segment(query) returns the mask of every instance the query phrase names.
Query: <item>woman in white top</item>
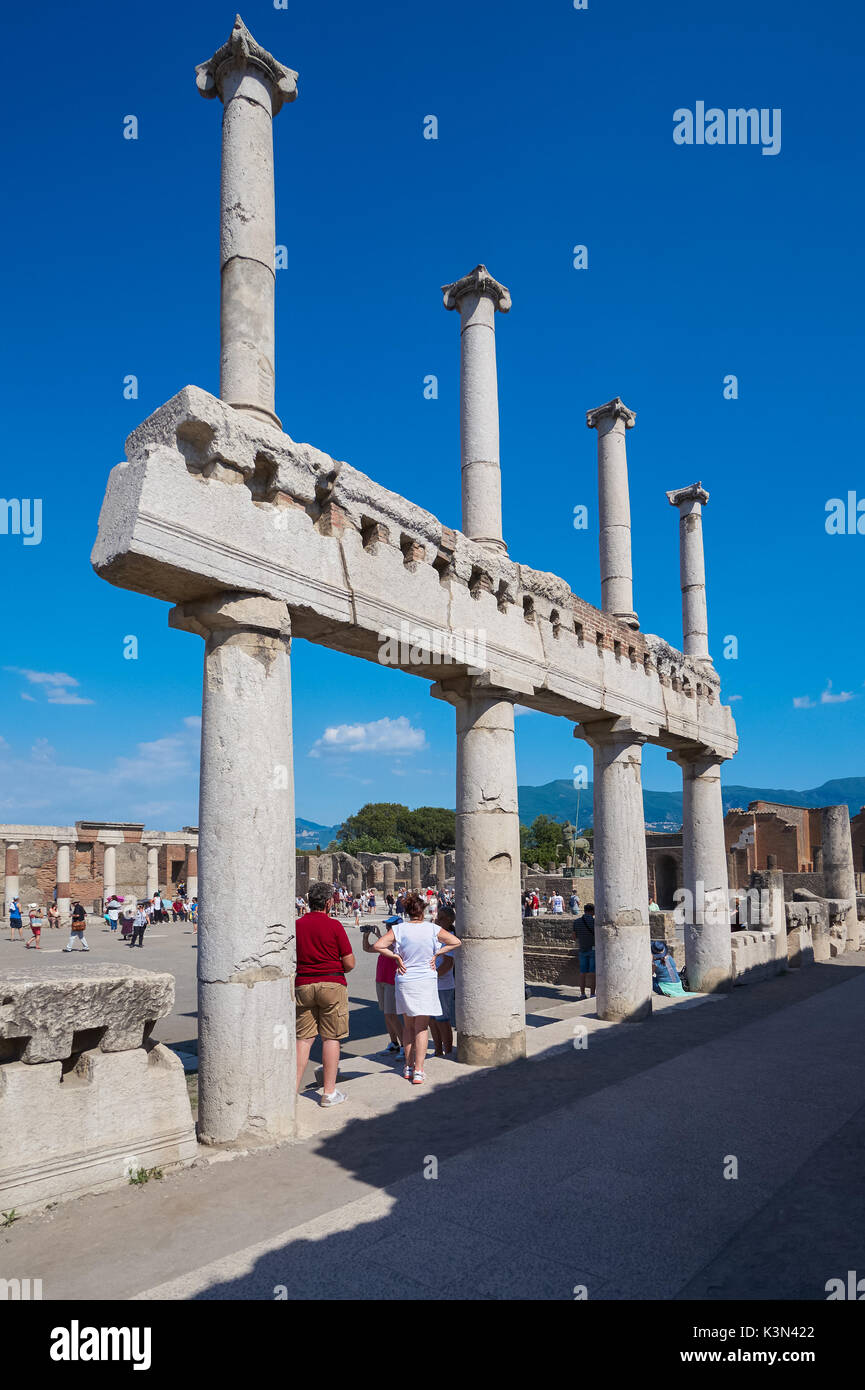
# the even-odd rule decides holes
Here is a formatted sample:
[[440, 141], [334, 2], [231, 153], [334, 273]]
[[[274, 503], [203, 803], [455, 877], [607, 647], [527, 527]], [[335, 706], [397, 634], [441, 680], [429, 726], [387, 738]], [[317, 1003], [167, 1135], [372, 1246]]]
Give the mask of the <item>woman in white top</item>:
[[458, 948], [461, 944], [460, 939], [450, 932], [425, 919], [425, 903], [418, 893], [410, 892], [405, 898], [405, 912], [407, 919], [390, 928], [374, 945], [375, 952], [397, 960], [397, 971], [395, 980], [396, 1012], [404, 1015], [403, 1043], [405, 1055], [404, 1077], [414, 1084], [422, 1084], [425, 1078], [423, 1067], [427, 1049], [429, 1017], [440, 1014], [438, 990], [437, 958]]

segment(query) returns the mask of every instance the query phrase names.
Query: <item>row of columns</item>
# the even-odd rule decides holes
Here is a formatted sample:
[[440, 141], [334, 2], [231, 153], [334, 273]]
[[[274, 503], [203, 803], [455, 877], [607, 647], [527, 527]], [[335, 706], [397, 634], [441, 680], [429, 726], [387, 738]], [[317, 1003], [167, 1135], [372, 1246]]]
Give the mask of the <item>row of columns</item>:
[[[284, 848], [294, 842], [291, 754], [290, 621], [287, 605], [262, 596], [226, 593], [172, 610], [170, 622], [205, 638], [201, 753], [199, 971], [199, 1131], [204, 1142], [235, 1143], [287, 1137], [293, 1129], [294, 856]], [[430, 693], [455, 707], [457, 754], [456, 821], [456, 906], [459, 937], [457, 1011], [458, 1057], [466, 1062], [497, 1065], [525, 1054], [519, 822], [514, 734], [514, 694], [468, 677], [436, 684]], [[296, 75], [262, 50], [238, 19], [230, 41], [198, 70], [198, 90], [223, 102], [221, 396], [237, 410], [274, 422], [273, 323], [273, 183], [272, 118], [296, 93]], [[642, 743], [659, 731], [603, 718], [578, 727], [594, 748], [599, 1011], [604, 1018], [638, 1020], [651, 1010], [647, 883], [640, 769]], [[506, 552], [502, 534], [495, 315], [510, 310], [510, 292], [479, 265], [469, 275], [443, 288], [445, 307], [460, 313], [462, 525], [467, 537], [493, 554]], [[634, 628], [625, 435], [635, 419], [619, 399], [589, 414], [589, 424], [598, 429], [603, 609]], [[695, 880], [709, 872], [711, 902], [721, 887], [716, 861], [726, 877], [717, 764], [685, 758], [687, 873]], [[698, 950], [696, 923], [691, 940], [692, 984], [730, 982], [729, 944]], [[420, 887], [419, 861], [412, 862], [412, 887]], [[288, 1046], [273, 1045], [280, 1024]]]
[[[61, 916], [70, 914], [71, 909], [71, 866], [73, 847], [72, 842], [60, 842], [57, 847], [56, 860], [56, 904]], [[7, 905], [20, 893], [19, 847], [17, 843], [10, 842], [6, 845], [4, 894]], [[103, 900], [106, 901], [117, 892], [116, 843], [105, 843], [103, 857]], [[149, 898], [156, 892], [159, 885], [158, 868], [159, 846], [149, 845], [147, 851], [146, 893]], [[197, 896], [198, 887], [197, 850], [194, 846], [187, 849], [187, 893], [190, 898]]]

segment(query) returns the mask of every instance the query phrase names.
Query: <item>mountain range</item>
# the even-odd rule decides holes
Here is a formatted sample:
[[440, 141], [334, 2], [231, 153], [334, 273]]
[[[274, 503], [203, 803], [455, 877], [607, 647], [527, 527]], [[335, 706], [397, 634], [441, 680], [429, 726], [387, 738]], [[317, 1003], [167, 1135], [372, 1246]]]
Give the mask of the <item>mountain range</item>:
[[[721, 784], [724, 812], [734, 808], [746, 808], [751, 801], [761, 800], [802, 807], [817, 807], [836, 804], [847, 804], [852, 818], [865, 804], [865, 776], [826, 781], [818, 787], [803, 791], [773, 788]], [[529, 826], [538, 815], [543, 814], [560, 823], [577, 821], [577, 793], [569, 779], [557, 779], [541, 786], [522, 786], [518, 788], [520, 821]], [[679, 830], [682, 818], [682, 797], [680, 792], [661, 792], [643, 788], [645, 822], [648, 828]], [[296, 848], [313, 853], [318, 844], [324, 849], [337, 834], [340, 825], [324, 826], [298, 817], [296, 824]], [[580, 794], [579, 825], [584, 829], [592, 825], [593, 790], [591, 782]]]

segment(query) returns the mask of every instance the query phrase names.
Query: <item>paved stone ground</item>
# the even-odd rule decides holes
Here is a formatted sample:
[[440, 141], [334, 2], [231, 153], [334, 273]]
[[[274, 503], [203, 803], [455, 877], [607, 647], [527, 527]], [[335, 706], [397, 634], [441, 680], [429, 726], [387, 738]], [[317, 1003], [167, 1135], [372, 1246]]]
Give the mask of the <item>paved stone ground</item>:
[[[865, 1110], [862, 1022], [865, 1008], [865, 954], [859, 953], [736, 991], [730, 998], [667, 1006], [647, 1024], [616, 1028], [598, 1024], [591, 1005], [549, 990], [529, 1001], [531, 1058], [491, 1072], [433, 1061], [429, 1087], [410, 1089], [387, 1065], [360, 1061], [382, 1038], [361, 1039], [361, 1027], [376, 1028], [370, 1001], [373, 958], [366, 957], [352, 979], [354, 1058], [348, 1061], [350, 1101], [335, 1111], [321, 1111], [308, 1096], [300, 1102], [306, 1139], [276, 1150], [197, 1166], [155, 1182], [73, 1202], [0, 1231], [0, 1277], [42, 1277], [45, 1298], [67, 1299], [76, 1287], [97, 1298], [271, 1299], [279, 1286], [292, 1298], [573, 1298], [575, 1285], [586, 1284], [589, 1299], [824, 1299], [826, 1280], [865, 1267], [865, 1196], [860, 1176]], [[162, 1025], [165, 1039], [180, 1042], [194, 1035], [190, 981], [179, 980], [178, 1013]], [[158, 929], [135, 963], [165, 964], [160, 952], [195, 953], [182, 928], [164, 928], [166, 945], [158, 945]], [[573, 1047], [573, 1027], [586, 1026], [586, 1047]], [[738, 1179], [723, 1178], [729, 1155], [738, 1161]]]

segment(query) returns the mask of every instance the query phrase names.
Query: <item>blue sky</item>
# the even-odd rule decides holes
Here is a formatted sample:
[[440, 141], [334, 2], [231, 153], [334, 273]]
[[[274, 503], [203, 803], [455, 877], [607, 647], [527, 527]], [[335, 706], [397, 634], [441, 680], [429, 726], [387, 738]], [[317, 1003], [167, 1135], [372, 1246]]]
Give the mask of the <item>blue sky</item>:
[[[710, 644], [739, 727], [742, 751], [723, 771], [728, 782], [796, 787], [863, 773], [861, 598], [865, 535], [826, 535], [826, 501], [865, 491], [858, 406], [862, 374], [861, 8], [853, 4], [736, 0], [717, 7], [593, 0], [580, 12], [567, 0], [357, 4], [255, 1], [241, 11], [255, 38], [300, 74], [299, 99], [276, 118], [277, 234], [290, 262], [277, 276], [277, 409], [288, 433], [347, 461], [459, 525], [458, 321], [442, 309], [439, 287], [482, 262], [512, 290], [513, 311], [497, 320], [505, 534], [513, 559], [562, 574], [588, 601], [599, 602], [595, 444], [584, 411], [619, 393], [638, 416], [629, 446], [636, 606], [644, 629], [681, 641], [677, 520], [663, 492], [701, 478], [712, 497], [705, 514]], [[195, 822], [202, 642], [167, 627], [167, 604], [111, 588], [88, 563], [106, 478], [134, 425], [188, 382], [218, 393], [218, 226], [220, 107], [197, 96], [193, 69], [229, 37], [234, 10], [181, 0], [169, 12], [149, 4], [18, 7], [4, 19], [7, 54], [53, 53], [58, 68], [7, 63], [2, 94], [6, 155], [4, 394], [6, 423], [0, 497], [42, 499], [42, 544], [0, 533], [4, 605], [0, 670], [0, 821], [37, 822], [124, 818], [166, 827]], [[330, 824], [370, 798], [453, 805], [453, 714], [419, 680], [295, 642], [293, 659], [298, 815]], [[781, 108], [781, 153], [764, 157], [759, 147], [674, 145], [673, 111], [706, 106]], [[564, 721], [529, 714], [518, 721], [519, 780], [532, 784], [567, 776], [586, 753]], [[673, 789], [679, 775], [660, 750], [645, 750], [645, 785]], [[573, 530], [573, 507], [589, 506], [589, 531]], [[123, 116], [138, 116], [139, 139], [123, 139]], [[574, 245], [588, 246], [588, 270], [572, 268]], [[126, 374], [138, 376], [139, 399], [122, 399]], [[722, 398], [725, 375], [738, 376], [739, 399]], [[738, 660], [721, 659], [726, 635], [738, 637]], [[423, 399], [423, 378], [438, 376], [439, 399]], [[438, 140], [422, 138], [426, 115], [438, 116]], [[126, 636], [138, 637], [138, 661], [123, 659]]]

